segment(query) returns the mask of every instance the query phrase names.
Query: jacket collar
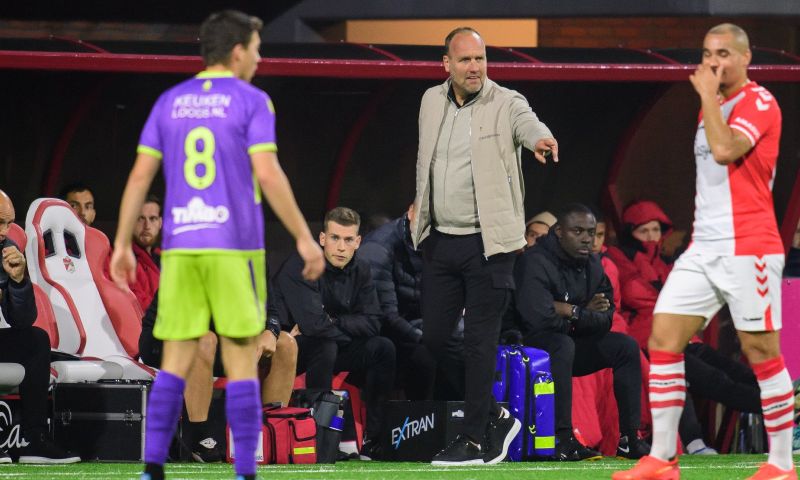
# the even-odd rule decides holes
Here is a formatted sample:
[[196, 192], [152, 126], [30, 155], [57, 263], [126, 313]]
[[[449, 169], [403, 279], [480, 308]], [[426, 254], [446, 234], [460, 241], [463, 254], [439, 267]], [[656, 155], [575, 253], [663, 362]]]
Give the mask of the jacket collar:
[[[488, 95], [496, 84], [487, 77], [485, 82], [480, 91], [472, 96], [468, 97], [464, 104], [461, 107], [468, 105], [466, 104], [477, 102]], [[451, 100], [451, 79], [449, 78], [441, 85], [442, 89], [442, 93], [447, 101], [452, 100], [455, 105], [456, 103], [454, 97]]]
[[329, 272], [335, 274], [349, 274], [353, 269], [357, 258], [358, 252], [356, 251], [351, 259], [343, 268], [339, 268], [334, 266], [325, 258], [326, 270], [325, 268], [327, 274]]

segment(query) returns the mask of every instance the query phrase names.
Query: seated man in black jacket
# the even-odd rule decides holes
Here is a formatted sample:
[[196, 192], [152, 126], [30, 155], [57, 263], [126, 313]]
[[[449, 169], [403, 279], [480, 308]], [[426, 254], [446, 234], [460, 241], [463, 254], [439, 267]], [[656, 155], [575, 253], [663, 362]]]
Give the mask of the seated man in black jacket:
[[409, 226], [414, 214], [413, 204], [405, 215], [383, 225], [366, 236], [358, 251], [359, 258], [369, 263], [380, 306], [385, 316], [381, 334], [391, 339], [397, 350], [397, 374], [400, 385], [405, 389], [406, 397], [411, 400], [430, 400], [434, 395], [434, 381], [437, 380], [436, 391], [438, 399], [459, 400], [464, 398], [463, 363], [463, 321], [460, 335], [455, 334], [447, 344], [447, 353], [437, 374], [435, 359], [421, 342], [422, 336], [422, 318], [420, 304], [422, 268], [422, 253], [413, 248]]
[[[47, 423], [48, 397], [50, 374], [50, 342], [46, 331], [32, 325], [38, 316], [32, 284], [26, 273], [26, 260], [19, 248], [7, 235], [10, 226], [15, 220], [15, 212], [11, 199], [0, 190], [0, 254], [2, 265], [0, 271], [0, 362], [20, 363], [24, 368], [25, 374], [19, 389], [22, 408], [22, 424], [24, 439], [29, 443], [20, 449], [19, 463], [54, 464], [75, 463], [81, 458], [58, 447], [50, 440]], [[0, 463], [10, 463], [11, 459], [5, 450], [0, 449]]]
[[584, 376], [608, 367], [613, 369], [615, 396], [618, 404], [621, 436], [616, 455], [628, 458], [639, 458], [649, 453], [649, 446], [637, 437], [640, 412], [641, 372], [638, 346], [632, 337], [610, 331], [613, 311], [613, 290], [597, 255], [591, 252], [597, 221], [589, 208], [580, 204], [570, 204], [557, 217], [557, 224], [533, 247], [520, 254], [515, 267], [515, 303], [525, 344], [549, 352], [555, 387], [556, 433], [556, 458], [565, 461], [600, 458], [600, 454], [580, 444], [573, 436], [571, 415], [572, 405], [572, 376]]
[[377, 452], [377, 441], [383, 417], [382, 404], [393, 387], [395, 371], [395, 348], [390, 339], [380, 336], [383, 317], [368, 264], [355, 256], [361, 240], [359, 235], [360, 217], [354, 210], [339, 206], [326, 214], [319, 239], [326, 261], [326, 270], [317, 281], [307, 281], [302, 277], [303, 260], [294, 253], [282, 266], [273, 279], [271, 296], [268, 306], [270, 318], [279, 318], [285, 329], [298, 326], [300, 333], [296, 338], [299, 350], [298, 373], [306, 372], [306, 386], [310, 388], [331, 389], [333, 373], [348, 371], [364, 378], [363, 390], [367, 406], [366, 440], [362, 449], [362, 458], [372, 458]]

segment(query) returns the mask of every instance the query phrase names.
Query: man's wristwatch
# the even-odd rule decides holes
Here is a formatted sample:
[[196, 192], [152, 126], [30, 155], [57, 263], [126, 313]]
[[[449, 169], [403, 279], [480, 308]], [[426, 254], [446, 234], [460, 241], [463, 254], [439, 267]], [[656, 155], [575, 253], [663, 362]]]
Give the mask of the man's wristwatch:
[[570, 319], [570, 321], [576, 321], [579, 319], [580, 307], [577, 305], [572, 305]]
[[269, 317], [266, 327], [278, 340], [281, 330], [281, 328], [279, 320], [273, 317]]

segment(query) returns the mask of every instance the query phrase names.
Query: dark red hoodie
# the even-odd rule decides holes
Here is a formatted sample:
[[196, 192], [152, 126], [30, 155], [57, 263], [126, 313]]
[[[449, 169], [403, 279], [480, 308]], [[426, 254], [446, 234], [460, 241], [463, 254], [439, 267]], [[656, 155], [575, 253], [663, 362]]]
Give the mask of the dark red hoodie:
[[153, 258], [146, 250], [134, 243], [133, 242], [132, 248], [136, 261], [136, 282], [129, 285], [131, 290], [139, 301], [142, 311], [146, 311], [154, 297], [159, 285], [160, 271]]
[[[638, 201], [627, 207], [622, 216], [623, 225], [619, 239], [619, 247], [609, 247], [607, 254], [618, 267], [622, 301], [622, 313], [629, 323], [628, 333], [636, 339], [641, 348], [647, 349], [647, 342], [651, 332], [653, 311], [658, 295], [672, 267], [672, 262], [664, 259], [661, 255], [661, 249], [664, 238], [672, 231], [672, 222], [658, 205], [651, 201]], [[653, 220], [660, 222], [662, 233], [661, 240], [657, 242], [641, 242], [632, 237], [632, 230]]]

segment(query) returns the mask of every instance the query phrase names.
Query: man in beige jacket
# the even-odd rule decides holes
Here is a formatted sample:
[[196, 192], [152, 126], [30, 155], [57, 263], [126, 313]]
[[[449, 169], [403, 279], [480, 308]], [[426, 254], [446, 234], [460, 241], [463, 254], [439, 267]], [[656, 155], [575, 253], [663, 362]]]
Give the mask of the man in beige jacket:
[[520, 159], [523, 146], [533, 151], [536, 158], [543, 164], [549, 154], [558, 161], [558, 144], [547, 127], [536, 117], [525, 98], [517, 92], [499, 86], [486, 77], [486, 47], [480, 35], [472, 28], [462, 26], [446, 37], [443, 64], [450, 77], [444, 84], [428, 89], [422, 99], [419, 116], [419, 138], [415, 208], [418, 214], [412, 227], [414, 246], [422, 245], [424, 260], [422, 286], [423, 341], [434, 355], [441, 354], [461, 311], [465, 310], [466, 403], [463, 433], [433, 459], [433, 465], [493, 464], [501, 461], [507, 453], [508, 445], [520, 428], [520, 422], [495, 403], [491, 391], [500, 321], [514, 289], [512, 274], [515, 252], [525, 246], [524, 189]]

